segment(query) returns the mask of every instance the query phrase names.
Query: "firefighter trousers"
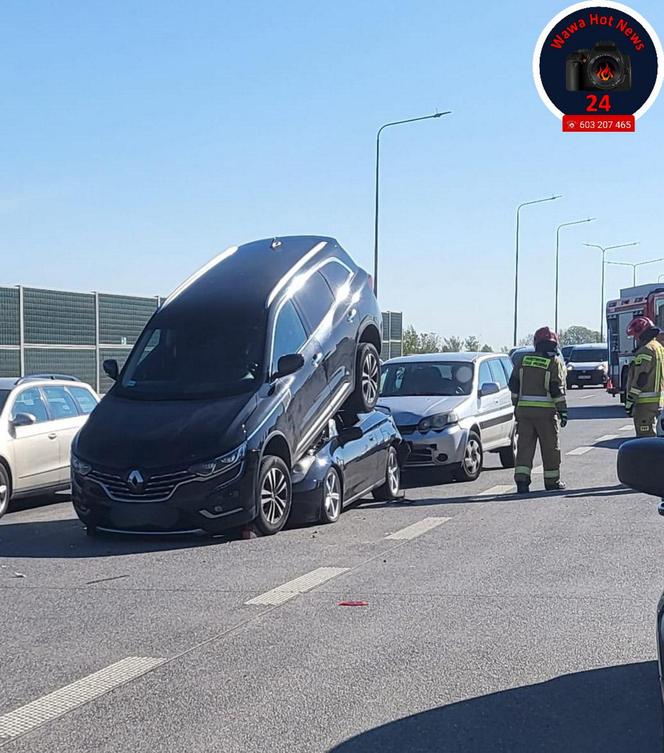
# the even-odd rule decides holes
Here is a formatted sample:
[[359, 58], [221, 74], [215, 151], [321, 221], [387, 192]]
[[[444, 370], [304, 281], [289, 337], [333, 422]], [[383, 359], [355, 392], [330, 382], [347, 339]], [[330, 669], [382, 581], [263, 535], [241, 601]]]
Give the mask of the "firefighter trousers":
[[515, 412], [517, 423], [517, 453], [515, 469], [515, 482], [523, 482], [530, 483], [532, 470], [532, 465], [537, 444], [539, 440], [543, 465], [545, 486], [560, 481], [560, 470], [561, 458], [559, 436], [559, 421], [555, 411], [543, 408], [517, 408]]
[[633, 418], [635, 429], [636, 437], [652, 437], [656, 436], [656, 427], [660, 409], [657, 404], [649, 404], [638, 404], [634, 406], [633, 413]]

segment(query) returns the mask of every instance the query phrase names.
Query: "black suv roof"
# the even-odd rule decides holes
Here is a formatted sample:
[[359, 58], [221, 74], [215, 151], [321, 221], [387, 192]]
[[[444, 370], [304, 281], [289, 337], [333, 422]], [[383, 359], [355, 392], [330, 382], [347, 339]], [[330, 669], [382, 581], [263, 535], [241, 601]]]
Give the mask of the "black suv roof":
[[206, 306], [214, 310], [222, 300], [224, 305], [237, 304], [238, 309], [265, 307], [272, 292], [293, 268], [305, 269], [310, 261], [318, 261], [330, 256], [333, 250], [348, 263], [348, 258], [334, 238], [319, 236], [292, 236], [288, 237], [264, 239], [228, 249], [210, 262], [180, 285], [169, 297], [162, 307], [175, 309]]

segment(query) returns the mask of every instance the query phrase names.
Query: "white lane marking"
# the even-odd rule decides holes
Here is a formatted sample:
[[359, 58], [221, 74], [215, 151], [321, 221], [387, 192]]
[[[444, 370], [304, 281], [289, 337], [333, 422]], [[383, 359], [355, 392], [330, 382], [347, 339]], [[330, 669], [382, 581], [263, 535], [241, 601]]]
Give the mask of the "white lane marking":
[[386, 536], [386, 539], [393, 540], [408, 540], [413, 539], [444, 523], [450, 519], [450, 517], [431, 517], [425, 518], [413, 524]]
[[619, 431], [623, 432], [632, 431], [634, 430], [634, 428], [633, 424], [627, 424], [620, 428]]
[[579, 396], [579, 399], [583, 400], [586, 399], [590, 399], [594, 397], [594, 395], [590, 394], [586, 394], [588, 395], [583, 395]]
[[335, 577], [348, 571], [349, 568], [329, 567], [321, 567], [249, 600], [245, 604], [252, 605], [277, 606], [301, 594], [306, 592], [327, 581]]
[[0, 716], [0, 743], [17, 737], [43, 724], [70, 712], [74, 709], [148, 672], [166, 661], [162, 658], [144, 657], [128, 657], [92, 674], [91, 674], [10, 712]]
[[582, 455], [588, 452], [593, 449], [595, 449], [591, 446], [582, 446], [568, 452], [567, 455]]
[[531, 472], [531, 475], [539, 474], [543, 473], [543, 466], [541, 465], [537, 465], [539, 466], [534, 467]]
[[619, 435], [611, 434], [607, 434], [609, 435], [604, 435], [595, 440], [595, 443], [603, 442], [613, 440], [619, 437], [617, 436]]
[[487, 496], [500, 495], [511, 492], [515, 492], [515, 488], [514, 484], [505, 484], [503, 485], [497, 485], [490, 488], [479, 493], [477, 496]]

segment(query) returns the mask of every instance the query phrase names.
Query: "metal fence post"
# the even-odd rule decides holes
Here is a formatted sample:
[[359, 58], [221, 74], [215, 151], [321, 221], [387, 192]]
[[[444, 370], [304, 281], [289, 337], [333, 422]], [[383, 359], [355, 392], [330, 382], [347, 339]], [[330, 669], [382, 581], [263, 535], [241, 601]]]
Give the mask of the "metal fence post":
[[95, 389], [98, 394], [100, 391], [100, 382], [101, 378], [100, 371], [100, 322], [99, 299], [99, 294], [96, 290], [94, 293], [95, 299], [95, 374], [96, 382]]
[[25, 328], [24, 313], [24, 289], [22, 285], [18, 285], [19, 297], [19, 354], [20, 372], [19, 376], [25, 376], [25, 336], [24, 332]]

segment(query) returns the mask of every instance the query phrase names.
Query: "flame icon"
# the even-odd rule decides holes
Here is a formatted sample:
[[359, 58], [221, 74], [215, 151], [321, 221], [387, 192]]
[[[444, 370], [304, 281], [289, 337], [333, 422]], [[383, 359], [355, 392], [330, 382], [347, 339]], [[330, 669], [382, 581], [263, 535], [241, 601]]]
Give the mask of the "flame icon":
[[614, 72], [612, 66], [607, 61], [603, 66], [599, 67], [596, 72], [596, 76], [603, 82], [607, 82], [614, 78]]

